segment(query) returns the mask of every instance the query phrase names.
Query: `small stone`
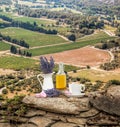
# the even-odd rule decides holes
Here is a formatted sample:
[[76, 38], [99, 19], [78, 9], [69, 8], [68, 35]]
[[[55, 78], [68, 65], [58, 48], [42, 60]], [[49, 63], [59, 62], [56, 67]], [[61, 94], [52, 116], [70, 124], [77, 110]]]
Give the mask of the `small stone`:
[[0, 123], [0, 127], [15, 127], [13, 126], [8, 123]]
[[94, 117], [92, 117], [87, 120], [87, 124], [90, 125], [96, 125], [100, 126], [105, 125], [106, 126], [119, 125], [119, 120], [120, 118], [119, 117], [115, 117], [108, 114], [102, 113], [99, 114]]
[[53, 123], [55, 122], [47, 118], [43, 117], [36, 116], [36, 117], [31, 118], [28, 123], [32, 123], [38, 126], [39, 127], [44, 127], [48, 126]]
[[22, 123], [26, 123], [29, 119], [24, 117], [15, 116], [11, 116], [6, 119], [16, 122]]
[[60, 122], [58, 122], [54, 124], [50, 127], [79, 127], [75, 124], [69, 123]]
[[87, 120], [88, 119], [81, 118], [71, 117], [67, 117], [67, 121], [73, 123], [74, 123], [78, 125], [85, 125]]
[[17, 127], [38, 127], [36, 125], [32, 124], [18, 124]]
[[46, 112], [38, 109], [39, 110], [35, 109], [31, 109], [28, 111], [27, 112], [24, 116], [25, 117], [31, 117], [41, 115], [42, 116], [46, 114]]
[[76, 115], [76, 117], [80, 117], [84, 118], [91, 117], [96, 115], [101, 111], [96, 110], [98, 109], [92, 108], [88, 111], [84, 112], [82, 112], [78, 115]]
[[60, 120], [59, 115], [60, 114], [50, 113], [49, 112], [44, 116], [46, 117], [53, 120]]

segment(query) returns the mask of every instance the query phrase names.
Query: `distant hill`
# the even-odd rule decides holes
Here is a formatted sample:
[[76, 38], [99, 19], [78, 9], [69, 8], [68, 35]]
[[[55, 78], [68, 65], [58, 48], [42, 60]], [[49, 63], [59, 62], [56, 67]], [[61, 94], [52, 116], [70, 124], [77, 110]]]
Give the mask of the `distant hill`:
[[62, 3], [74, 3], [72, 4], [77, 3], [79, 3], [77, 4], [82, 3], [86, 5], [87, 5], [91, 4], [89, 5], [93, 4], [97, 4], [95, 5], [100, 4], [111, 4], [109, 5], [113, 4], [117, 4], [115, 5], [120, 4], [120, 0], [45, 0], [48, 2]]
[[0, 5], [8, 5], [12, 4], [12, 1], [10, 0], [0, 0]]
[[120, 0], [98, 0], [98, 1], [103, 3], [108, 4], [120, 5]]

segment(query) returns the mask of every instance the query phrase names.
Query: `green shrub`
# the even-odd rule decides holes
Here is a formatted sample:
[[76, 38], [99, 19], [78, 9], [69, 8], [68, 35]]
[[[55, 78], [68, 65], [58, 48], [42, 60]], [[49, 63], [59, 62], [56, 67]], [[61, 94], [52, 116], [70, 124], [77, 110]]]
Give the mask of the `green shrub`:
[[112, 85], [120, 85], [120, 80], [111, 80], [108, 82]]
[[4, 100], [3, 96], [1, 94], [0, 96], [0, 100]]
[[8, 90], [7, 89], [3, 89], [2, 92], [3, 94], [7, 94], [8, 92]]

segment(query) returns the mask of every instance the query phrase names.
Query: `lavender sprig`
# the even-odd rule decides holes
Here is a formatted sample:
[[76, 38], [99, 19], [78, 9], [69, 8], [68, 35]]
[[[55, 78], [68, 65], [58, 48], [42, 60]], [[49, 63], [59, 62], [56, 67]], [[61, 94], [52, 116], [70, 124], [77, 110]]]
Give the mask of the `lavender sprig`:
[[40, 67], [43, 73], [47, 74], [48, 73], [52, 73], [53, 69], [55, 65], [54, 63], [54, 59], [51, 57], [50, 56], [50, 61], [48, 61], [46, 57], [40, 57]]

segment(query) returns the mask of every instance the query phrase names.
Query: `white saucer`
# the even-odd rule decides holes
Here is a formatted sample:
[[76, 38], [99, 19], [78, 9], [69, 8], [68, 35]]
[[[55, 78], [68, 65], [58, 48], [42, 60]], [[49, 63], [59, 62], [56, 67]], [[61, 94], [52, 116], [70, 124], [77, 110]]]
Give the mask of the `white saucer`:
[[72, 95], [64, 94], [68, 97], [82, 97], [86, 94], [84, 93], [82, 93], [78, 95], [73, 95], [71, 94]]

